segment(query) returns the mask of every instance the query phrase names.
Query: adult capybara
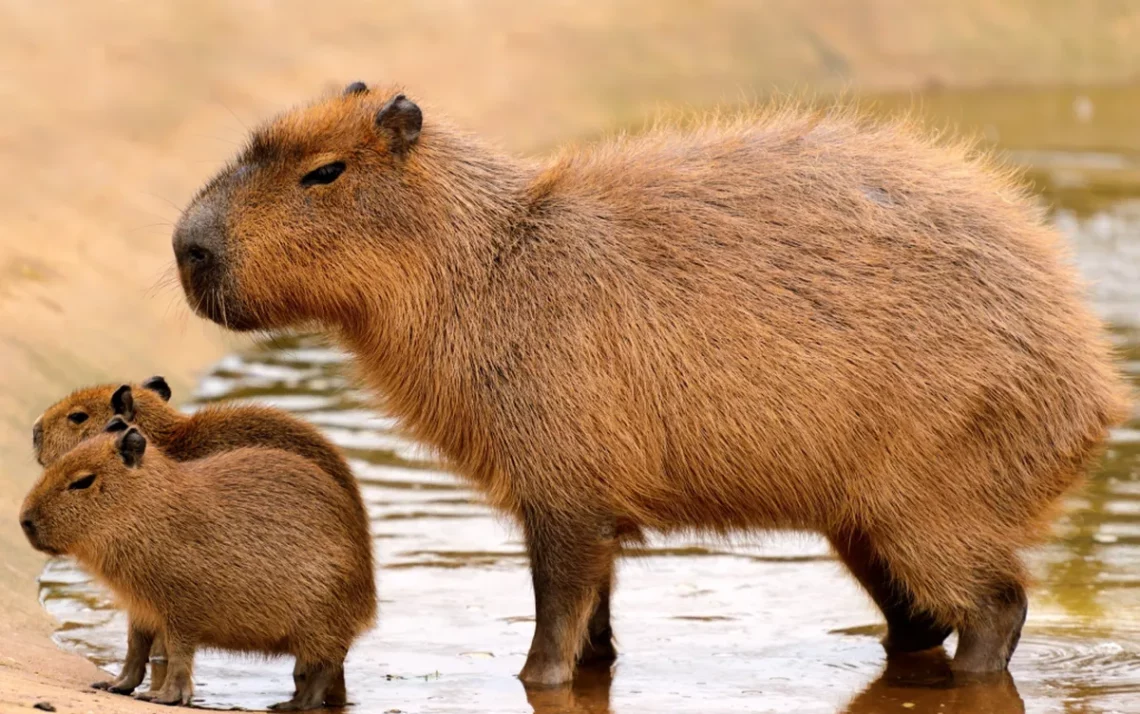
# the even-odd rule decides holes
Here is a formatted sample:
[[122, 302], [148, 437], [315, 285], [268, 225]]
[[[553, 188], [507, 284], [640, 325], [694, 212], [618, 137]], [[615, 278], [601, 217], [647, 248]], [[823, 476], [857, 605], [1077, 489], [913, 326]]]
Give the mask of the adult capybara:
[[[115, 415], [133, 423], [168, 457], [176, 461], [188, 461], [246, 446], [262, 446], [290, 451], [310, 460], [344, 488], [352, 503], [349, 515], [358, 527], [369, 528], [368, 519], [355, 478], [341, 452], [312, 425], [282, 410], [254, 405], [208, 404], [189, 416], [169, 405], [172, 392], [164, 377], [154, 376], [139, 385], [98, 385], [77, 390], [47, 409], [33, 425], [33, 445], [37, 461], [44, 466], [51, 464], [83, 440], [100, 432]], [[96, 683], [95, 687], [119, 693], [131, 693], [145, 676], [145, 662], [125, 668], [115, 680]], [[151, 691], [161, 689], [164, 676], [163, 667], [152, 667]], [[165, 647], [160, 632], [153, 643], [153, 654], [159, 660], [165, 657]], [[137, 639], [132, 624], [129, 640]]]
[[238, 331], [324, 324], [357, 355], [364, 376], [411, 435], [436, 448], [525, 528], [536, 598], [536, 632], [521, 677], [530, 684], [556, 684], [571, 679], [577, 654], [610, 656], [608, 602], [616, 546], [625, 533], [805, 528], [823, 533], [887, 616], [889, 652], [929, 649], [957, 628], [960, 638], [953, 666], [962, 671], [1001, 670], [1015, 647], [1026, 610], [1025, 573], [1018, 551], [1040, 539], [1059, 496], [1078, 481], [1110, 426], [1125, 413], [1124, 389], [1055, 234], [1012, 179], [959, 147], [934, 145], [903, 124], [872, 125], [846, 112], [814, 113], [786, 108], [685, 131], [666, 129], [565, 152], [544, 164], [512, 159], [430, 117], [402, 93], [353, 84], [343, 93], [283, 115], [255, 132], [247, 148], [196, 195], [174, 231], [173, 248], [188, 301], [200, 314]]
[[85, 440], [47, 468], [25, 500], [19, 519], [33, 547], [50, 554], [69, 554], [113, 591], [133, 622], [125, 667], [144, 668], [154, 634], [162, 633], [170, 658], [162, 689], [137, 696], [167, 704], [190, 704], [193, 688], [191, 677], [194, 652], [200, 646], [296, 657], [299, 686], [292, 699], [275, 708], [302, 709], [344, 704], [343, 661], [351, 644], [375, 619], [376, 601], [369, 532], [344, 514], [354, 507], [349, 493], [311, 462], [286, 450], [246, 447], [185, 463], [174, 462], [148, 443], [139, 430], [116, 417], [106, 426], [109, 432]]

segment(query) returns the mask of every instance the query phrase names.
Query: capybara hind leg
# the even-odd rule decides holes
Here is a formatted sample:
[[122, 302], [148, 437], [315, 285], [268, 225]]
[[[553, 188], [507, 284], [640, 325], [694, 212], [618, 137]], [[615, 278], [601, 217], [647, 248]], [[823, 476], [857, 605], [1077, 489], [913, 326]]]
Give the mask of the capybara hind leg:
[[325, 695], [324, 701], [325, 707], [343, 707], [347, 705], [347, 695], [344, 671], [343, 666], [340, 666], [332, 684], [329, 688]]
[[969, 614], [959, 629], [959, 640], [952, 667], [956, 672], [993, 672], [1005, 669], [1018, 643], [1027, 613], [1027, 597], [1022, 584], [1013, 582], [983, 596], [975, 611]]
[[614, 544], [612, 527], [585, 518], [575, 521], [564, 514], [552, 515], [532, 509], [523, 515], [536, 604], [536, 624], [534, 638], [525, 664], [519, 676], [529, 686], [555, 686], [567, 683], [573, 678], [577, 657], [587, 637], [587, 627], [597, 601], [601, 584], [607, 582], [613, 566]]
[[113, 680], [94, 683], [92, 687], [120, 694], [130, 694], [140, 685], [144, 678], [154, 636], [153, 634], [138, 627], [134, 623], [130, 623], [128, 637], [128, 648], [124, 666], [119, 676]]
[[861, 531], [853, 530], [840, 535], [829, 536], [830, 541], [840, 558], [865, 589], [882, 612], [887, 623], [887, 633], [882, 642], [888, 656], [921, 651], [942, 645], [953, 629], [949, 626], [939, 622], [928, 613], [917, 608], [911, 596], [899, 580], [891, 573], [885, 560], [874, 551], [870, 539]]
[[299, 661], [294, 672], [303, 671], [303, 676], [295, 677], [295, 681], [300, 683], [300, 687], [291, 700], [272, 705], [270, 709], [278, 711], [299, 711], [320, 708], [324, 705], [326, 695], [337, 682], [338, 676], [343, 672], [343, 661], [338, 663], [334, 662], [304, 663]]
[[608, 666], [616, 659], [617, 655], [613, 634], [610, 622], [610, 595], [612, 588], [612, 574], [599, 590], [597, 603], [590, 618], [587, 629], [587, 637], [578, 658], [578, 667], [599, 666]]
[[193, 667], [194, 647], [183, 637], [168, 627], [165, 634], [168, 662], [167, 674], [161, 690], [136, 693], [136, 698], [161, 704], [190, 706], [193, 693], [192, 671]]

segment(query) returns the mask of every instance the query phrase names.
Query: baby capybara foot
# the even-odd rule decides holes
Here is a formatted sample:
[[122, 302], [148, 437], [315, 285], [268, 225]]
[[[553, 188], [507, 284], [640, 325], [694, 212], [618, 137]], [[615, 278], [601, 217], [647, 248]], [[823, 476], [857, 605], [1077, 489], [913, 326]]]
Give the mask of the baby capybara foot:
[[1027, 613], [1027, 598], [1023, 587], [1018, 584], [1012, 584], [989, 596], [977, 611], [959, 630], [958, 647], [951, 665], [954, 672], [971, 673], [997, 672], [1005, 669], [1018, 643]]

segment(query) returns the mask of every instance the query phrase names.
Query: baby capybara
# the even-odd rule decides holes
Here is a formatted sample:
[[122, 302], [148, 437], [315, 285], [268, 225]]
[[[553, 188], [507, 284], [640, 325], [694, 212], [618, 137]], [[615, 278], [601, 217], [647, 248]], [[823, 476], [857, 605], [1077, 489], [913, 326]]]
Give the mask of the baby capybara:
[[133, 626], [127, 654], [127, 667], [145, 663], [155, 633], [163, 634], [170, 664], [161, 690], [137, 695], [166, 704], [190, 704], [193, 688], [191, 677], [194, 651], [204, 647], [296, 657], [299, 687], [292, 699], [274, 708], [303, 709], [344, 704], [343, 661], [353, 640], [373, 623], [376, 607], [369, 532], [344, 514], [354, 508], [350, 493], [311, 462], [291, 452], [265, 448], [240, 448], [182, 464], [168, 458], [135, 428], [116, 417], [107, 425], [108, 432], [85, 440], [47, 468], [25, 500], [20, 513], [21, 524], [32, 545], [45, 553], [70, 555], [110, 588], [130, 616]]
[[816, 113], [788, 108], [568, 150], [543, 163], [513, 159], [429, 116], [402, 93], [355, 83], [343, 93], [287, 113], [257, 130], [245, 150], [199, 192], [176, 225], [173, 246], [187, 300], [200, 314], [238, 331], [323, 324], [356, 354], [364, 376], [409, 433], [432, 446], [524, 526], [536, 598], [536, 630], [521, 678], [536, 685], [570, 680], [578, 655], [610, 657], [608, 602], [617, 543], [640, 532], [802, 529], [822, 532], [887, 617], [889, 653], [931, 648], [958, 630], [954, 667], [961, 671], [1001, 671], [1015, 648], [1026, 612], [1026, 576], [1018, 551], [1041, 540], [1059, 497], [1077, 483], [1127, 402], [1098, 321], [1088, 310], [1057, 236], [1011, 177], [957, 146], [936, 145], [901, 123], [873, 124], [845, 112]]
[[[168, 403], [173, 393], [164, 378], [155, 375], [138, 385], [99, 385], [76, 390], [47, 409], [33, 425], [33, 445], [37, 461], [47, 467], [83, 440], [102, 431], [115, 415], [135, 424], [150, 441], [174, 461], [188, 461], [245, 446], [271, 447], [293, 452], [310, 460], [343, 487], [354, 505], [348, 515], [368, 529], [367, 515], [351, 470], [340, 451], [312, 425], [282, 410], [254, 405], [213, 404], [204, 406], [192, 415], [183, 414]], [[130, 693], [143, 681], [146, 659], [127, 663], [117, 679], [93, 685], [118, 693]], [[155, 666], [152, 670], [151, 689], [156, 690], [162, 687], [163, 669]], [[153, 654], [158, 658], [166, 657], [160, 632], [154, 637]], [[132, 627], [129, 640], [138, 639]]]

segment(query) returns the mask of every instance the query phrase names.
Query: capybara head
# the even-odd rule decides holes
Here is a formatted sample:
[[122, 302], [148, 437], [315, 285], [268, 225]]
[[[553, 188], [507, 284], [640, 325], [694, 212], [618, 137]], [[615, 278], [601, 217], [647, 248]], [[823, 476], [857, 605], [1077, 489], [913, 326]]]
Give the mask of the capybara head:
[[371, 300], [391, 282], [408, 279], [417, 270], [407, 255], [427, 249], [424, 211], [432, 210], [425, 199], [424, 154], [431, 154], [432, 132], [416, 103], [394, 90], [371, 89], [355, 82], [341, 93], [285, 115], [256, 130], [247, 148], [198, 193], [180, 219], [173, 234], [173, 247], [181, 282], [191, 307], [202, 316], [236, 330], [280, 328], [354, 312], [362, 300]]
[[79, 389], [50, 407], [33, 424], [33, 446], [37, 461], [43, 466], [50, 465], [82, 441], [101, 432], [114, 416], [119, 415], [129, 422], [136, 422], [140, 412], [160, 409], [169, 410], [173, 408], [167, 404], [171, 396], [171, 389], [163, 377], [155, 375], [133, 389], [131, 385], [102, 385]]
[[107, 431], [84, 441], [48, 467], [25, 499], [19, 517], [22, 529], [35, 549], [54, 555], [72, 554], [97, 534], [115, 526], [121, 519], [122, 506], [134, 497], [147, 444], [142, 434], [117, 416], [105, 426]]

